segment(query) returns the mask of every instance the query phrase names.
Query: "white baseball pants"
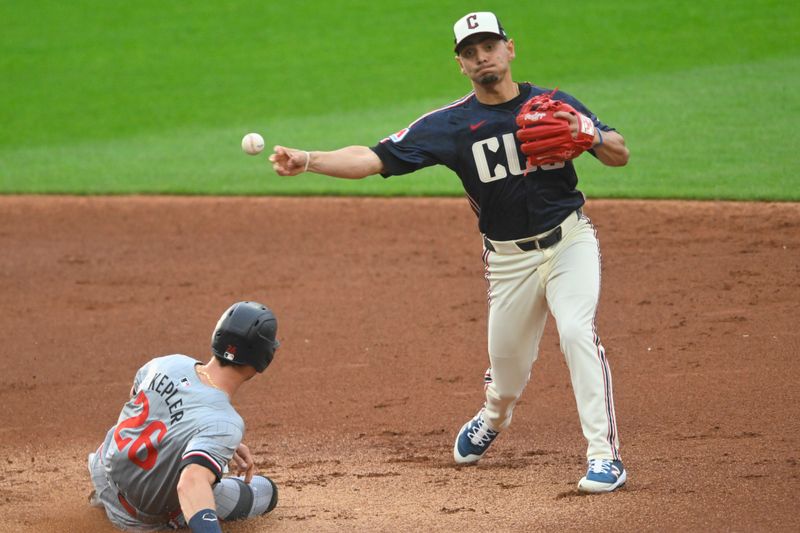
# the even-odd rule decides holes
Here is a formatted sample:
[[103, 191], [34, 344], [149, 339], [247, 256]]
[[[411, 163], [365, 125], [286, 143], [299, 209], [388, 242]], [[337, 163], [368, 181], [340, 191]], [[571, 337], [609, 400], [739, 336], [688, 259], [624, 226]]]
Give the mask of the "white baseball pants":
[[491, 367], [487, 381], [484, 419], [495, 430], [505, 429], [511, 422], [514, 407], [530, 378], [532, 365], [538, 357], [539, 346], [549, 311], [555, 318], [561, 346], [569, 370], [583, 433], [588, 443], [587, 458], [619, 459], [619, 444], [614, 409], [610, 368], [595, 328], [595, 316], [599, 298], [601, 280], [599, 243], [589, 219], [578, 212], [570, 215], [561, 225], [563, 237], [555, 246], [542, 250], [522, 251], [511, 242], [491, 242], [496, 251], [484, 250], [485, 273], [489, 285], [488, 348]]

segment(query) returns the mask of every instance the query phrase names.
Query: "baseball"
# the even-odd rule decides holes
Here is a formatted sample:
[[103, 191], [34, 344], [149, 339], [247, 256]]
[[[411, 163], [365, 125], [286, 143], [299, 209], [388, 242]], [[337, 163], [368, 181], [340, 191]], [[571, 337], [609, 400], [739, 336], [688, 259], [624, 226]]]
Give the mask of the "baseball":
[[241, 145], [244, 152], [250, 155], [256, 155], [263, 151], [265, 145], [263, 137], [257, 133], [249, 133], [243, 137]]

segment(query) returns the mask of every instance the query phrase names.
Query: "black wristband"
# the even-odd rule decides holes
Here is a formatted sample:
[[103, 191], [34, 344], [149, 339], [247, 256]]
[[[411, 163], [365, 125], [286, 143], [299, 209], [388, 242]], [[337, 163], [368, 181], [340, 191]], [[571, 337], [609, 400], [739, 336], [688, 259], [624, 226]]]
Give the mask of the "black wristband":
[[192, 533], [222, 533], [216, 512], [212, 509], [203, 509], [194, 514], [191, 518], [188, 523]]

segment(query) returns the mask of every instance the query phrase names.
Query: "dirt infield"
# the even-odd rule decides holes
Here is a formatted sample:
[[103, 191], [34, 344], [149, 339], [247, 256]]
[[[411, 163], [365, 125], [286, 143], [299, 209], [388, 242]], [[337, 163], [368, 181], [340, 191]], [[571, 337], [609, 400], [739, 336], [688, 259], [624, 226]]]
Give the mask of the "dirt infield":
[[608, 496], [580, 496], [574, 488], [584, 472], [584, 445], [566, 367], [550, 320], [538, 363], [512, 423], [477, 467], [456, 467], [451, 459], [454, 434], [482, 403], [482, 376], [487, 365], [485, 284], [476, 221], [464, 199], [134, 198], [0, 197], [0, 312], [4, 333], [0, 379], [0, 531], [113, 531], [102, 512], [85, 504], [91, 486], [84, 460], [115, 421], [136, 369], [151, 357], [175, 352], [207, 359], [211, 330], [221, 310], [237, 299], [256, 299], [269, 304], [279, 317], [282, 348], [265, 376], [246, 385], [233, 402], [249, 425], [245, 441], [257, 452], [259, 469], [279, 483], [280, 505], [269, 517], [226, 526], [227, 531], [359, 531], [550, 530], [677, 530], [798, 531], [800, 522], [795, 506], [800, 488], [800, 329], [797, 322], [800, 293], [800, 204], [590, 201], [585, 210], [598, 228], [603, 254], [603, 289], [598, 325], [612, 367], [623, 458], [630, 474], [626, 488]]

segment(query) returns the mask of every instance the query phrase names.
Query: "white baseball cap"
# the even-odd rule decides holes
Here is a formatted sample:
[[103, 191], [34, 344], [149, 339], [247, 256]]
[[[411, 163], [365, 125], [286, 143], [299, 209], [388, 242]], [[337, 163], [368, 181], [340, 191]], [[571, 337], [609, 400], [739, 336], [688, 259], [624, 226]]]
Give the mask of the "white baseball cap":
[[495, 14], [490, 12], [476, 12], [465, 15], [454, 24], [455, 44], [455, 52], [459, 52], [459, 45], [467, 38], [475, 34], [484, 33], [494, 34], [504, 40], [508, 40], [506, 33]]

